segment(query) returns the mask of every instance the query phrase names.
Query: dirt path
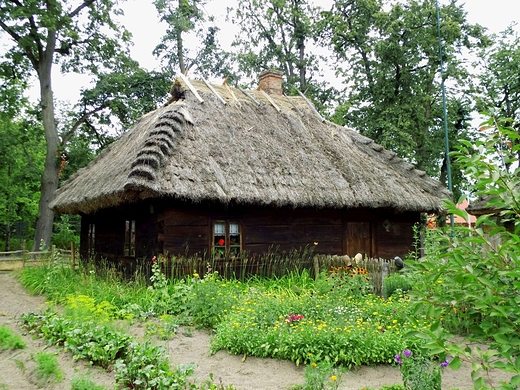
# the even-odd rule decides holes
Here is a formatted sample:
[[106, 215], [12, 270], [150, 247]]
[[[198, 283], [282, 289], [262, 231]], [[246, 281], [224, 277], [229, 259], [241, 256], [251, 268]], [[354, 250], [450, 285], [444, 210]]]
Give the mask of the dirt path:
[[[180, 331], [172, 339], [165, 342], [157, 341], [165, 347], [172, 360], [172, 366], [193, 362], [198, 365], [193, 376], [201, 381], [209, 380], [209, 373], [213, 373], [215, 381], [221, 380], [223, 384], [232, 384], [239, 390], [287, 390], [292, 386], [304, 383], [304, 368], [295, 366], [292, 362], [248, 357], [244, 361], [242, 356], [234, 356], [222, 351], [214, 355], [209, 354], [210, 333], [194, 330], [188, 333]], [[37, 382], [31, 372], [35, 366], [31, 355], [43, 350], [57, 353], [64, 378], [60, 383], [48, 386], [44, 388], [60, 390], [70, 389], [70, 381], [77, 376], [87, 374], [97, 385], [104, 385], [108, 389], [114, 388], [114, 374], [72, 360], [70, 354], [51, 347], [47, 348], [42, 340], [33, 340], [30, 335], [23, 335], [28, 347], [20, 351], [0, 352], [0, 389], [22, 390], [37, 389]], [[23, 333], [18, 319], [22, 313], [35, 312], [46, 307], [44, 297], [32, 296], [24, 290], [14, 276], [8, 273], [0, 273], [0, 325], [5, 325], [19, 333]], [[400, 371], [396, 367], [380, 366], [378, 367], [363, 367], [355, 371], [344, 374], [340, 390], [358, 390], [364, 387], [373, 387], [378, 390], [380, 386], [401, 383]], [[473, 389], [469, 364], [465, 364], [459, 371], [446, 370], [443, 376], [443, 389], [457, 388], [461, 390]], [[132, 326], [133, 337], [141, 339], [144, 332], [141, 326]], [[500, 373], [496, 373], [495, 379], [504, 378]]]

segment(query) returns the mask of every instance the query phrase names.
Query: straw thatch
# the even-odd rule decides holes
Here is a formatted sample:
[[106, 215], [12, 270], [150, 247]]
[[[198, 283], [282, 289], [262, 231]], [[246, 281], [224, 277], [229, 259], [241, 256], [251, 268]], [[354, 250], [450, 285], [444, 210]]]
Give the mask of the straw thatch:
[[[51, 206], [54, 211], [61, 213], [90, 213], [100, 209], [150, 198], [171, 198], [196, 202], [213, 201], [238, 204], [330, 208], [389, 208], [398, 211], [423, 211], [434, 212], [442, 209], [442, 199], [450, 197], [449, 192], [439, 183], [371, 140], [351, 130], [321, 119], [302, 97], [268, 96], [262, 91], [248, 91], [249, 95], [238, 89], [213, 85], [213, 92], [204, 82], [191, 81], [202, 100], [203, 104], [180, 78], [172, 87], [172, 98], [169, 104], [145, 115], [130, 129], [86, 167], [65, 182], [57, 192]], [[226, 101], [225, 105], [217, 94]]]

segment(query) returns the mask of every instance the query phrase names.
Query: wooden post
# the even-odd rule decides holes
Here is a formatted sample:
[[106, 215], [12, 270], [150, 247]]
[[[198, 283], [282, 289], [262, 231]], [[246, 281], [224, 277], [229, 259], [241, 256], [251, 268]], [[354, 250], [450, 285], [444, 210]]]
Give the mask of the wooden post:
[[75, 260], [75, 246], [73, 240], [71, 243], [71, 266], [74, 271], [76, 267]]
[[25, 264], [27, 259], [26, 252], [26, 242], [25, 238], [22, 242], [22, 268], [25, 268]]

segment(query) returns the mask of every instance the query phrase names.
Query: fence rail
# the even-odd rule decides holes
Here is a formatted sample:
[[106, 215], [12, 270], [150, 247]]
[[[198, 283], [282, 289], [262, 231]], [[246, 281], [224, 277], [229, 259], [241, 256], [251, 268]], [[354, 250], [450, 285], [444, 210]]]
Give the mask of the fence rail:
[[28, 266], [35, 266], [43, 264], [49, 260], [55, 258], [58, 253], [62, 262], [75, 267], [76, 257], [74, 248], [72, 245], [70, 250], [58, 249], [53, 246], [49, 251], [37, 251], [35, 252], [22, 249], [22, 250], [4, 252], [0, 252], [0, 271], [12, 271], [22, 269]]

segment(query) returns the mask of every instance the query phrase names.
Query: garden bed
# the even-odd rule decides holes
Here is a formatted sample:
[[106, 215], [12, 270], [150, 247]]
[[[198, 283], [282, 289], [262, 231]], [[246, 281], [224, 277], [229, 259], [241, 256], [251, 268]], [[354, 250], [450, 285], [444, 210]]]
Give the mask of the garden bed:
[[[155, 343], [163, 345], [170, 356], [172, 366], [187, 363], [197, 363], [193, 377], [203, 381], [207, 380], [211, 372], [217, 383], [221, 380], [225, 385], [232, 384], [239, 390], [280, 389], [288, 389], [292, 386], [304, 384], [304, 365], [297, 366], [290, 361], [230, 355], [225, 351], [220, 351], [213, 355], [210, 354], [210, 332], [206, 330], [198, 330], [191, 327], [182, 327], [168, 340], [160, 340], [153, 337]], [[32, 296], [26, 292], [11, 273], [0, 273], [0, 326], [5, 325], [16, 332], [22, 334], [27, 346], [24, 350], [0, 352], [0, 362], [5, 369], [0, 374], [0, 388], [4, 385], [9, 389], [35, 388], [35, 381], [31, 374], [34, 365], [32, 356], [42, 350], [58, 353], [59, 365], [64, 374], [61, 382], [54, 385], [54, 389], [70, 389], [70, 381], [78, 376], [87, 375], [97, 384], [110, 389], [114, 386], [114, 373], [91, 367], [80, 361], [73, 361], [71, 354], [55, 348], [47, 348], [41, 339], [34, 339], [21, 328], [19, 319], [22, 314], [46, 309], [45, 298], [38, 296]], [[402, 383], [398, 367], [385, 365], [373, 367], [361, 367], [344, 375], [339, 390], [358, 390], [368, 386], [377, 389], [383, 385]], [[471, 367], [464, 363], [459, 371], [445, 370], [443, 376], [443, 388], [447, 389], [458, 388], [462, 390], [474, 388], [470, 376]], [[143, 340], [145, 336], [145, 327], [143, 323], [137, 322], [128, 328], [128, 332], [137, 340]], [[501, 373], [497, 371], [497, 380]]]

